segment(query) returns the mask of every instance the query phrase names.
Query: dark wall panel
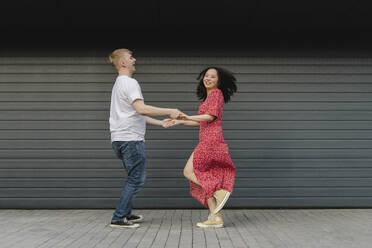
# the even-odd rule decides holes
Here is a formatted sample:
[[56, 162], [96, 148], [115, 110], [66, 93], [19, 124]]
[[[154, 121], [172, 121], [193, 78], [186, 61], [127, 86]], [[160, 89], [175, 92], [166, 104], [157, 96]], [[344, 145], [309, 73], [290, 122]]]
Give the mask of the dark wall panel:
[[[263, 207], [372, 207], [372, 201], [372, 77], [372, 58], [350, 57], [346, 58], [318, 57], [158, 57], [138, 57], [136, 78], [140, 81], [146, 103], [163, 107], [177, 107], [189, 114], [195, 114], [199, 104], [195, 95], [196, 77], [201, 69], [208, 65], [219, 65], [231, 70], [237, 75], [239, 91], [225, 107], [223, 121], [224, 134], [237, 170], [236, 184], [228, 207], [236, 208]], [[126, 177], [121, 162], [115, 158], [110, 145], [108, 121], [111, 89], [116, 73], [103, 57], [0, 57], [0, 208], [114, 208]], [[198, 128], [176, 127], [172, 129], [148, 127], [146, 142], [148, 158], [148, 178], [144, 188], [136, 199], [135, 206], [141, 208], [194, 208], [202, 206], [188, 194], [188, 182], [183, 178], [182, 169], [198, 140]]]

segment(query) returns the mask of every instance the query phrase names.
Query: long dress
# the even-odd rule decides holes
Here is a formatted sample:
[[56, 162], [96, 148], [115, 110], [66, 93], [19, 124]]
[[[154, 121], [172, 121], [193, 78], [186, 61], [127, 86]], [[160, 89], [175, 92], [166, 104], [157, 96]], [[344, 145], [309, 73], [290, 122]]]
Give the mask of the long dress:
[[199, 201], [208, 209], [207, 199], [213, 197], [213, 193], [218, 190], [223, 189], [232, 193], [236, 171], [235, 167], [229, 154], [229, 150], [222, 133], [222, 116], [224, 101], [223, 94], [220, 89], [214, 89], [209, 95], [205, 101], [200, 104], [199, 108], [198, 115], [208, 114], [216, 117], [214, 121], [210, 122], [200, 122], [199, 143], [194, 149], [193, 162], [193, 167], [196, 178], [202, 187], [190, 181], [190, 194]]

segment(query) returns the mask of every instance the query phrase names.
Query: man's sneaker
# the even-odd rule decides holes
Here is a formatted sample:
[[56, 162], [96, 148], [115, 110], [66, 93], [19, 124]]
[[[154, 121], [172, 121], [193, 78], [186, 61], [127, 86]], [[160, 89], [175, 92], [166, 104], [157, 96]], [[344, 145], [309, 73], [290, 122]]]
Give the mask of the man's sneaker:
[[139, 224], [136, 224], [130, 221], [126, 218], [122, 219], [124, 220], [116, 221], [111, 221], [110, 227], [111, 225], [111, 227], [120, 228], [135, 228], [139, 227]]
[[223, 224], [222, 215], [218, 213], [219, 214], [213, 214], [209, 215], [208, 220], [204, 222], [201, 222], [197, 223], [197, 226], [201, 228], [219, 228], [223, 227]]
[[130, 221], [134, 223], [141, 222], [143, 220], [143, 216], [141, 215], [136, 215], [132, 214], [126, 217], [126, 218]]
[[213, 213], [216, 214], [223, 208], [228, 199], [231, 193], [225, 190], [216, 190], [218, 191], [214, 192], [214, 196], [216, 199], [216, 208]]

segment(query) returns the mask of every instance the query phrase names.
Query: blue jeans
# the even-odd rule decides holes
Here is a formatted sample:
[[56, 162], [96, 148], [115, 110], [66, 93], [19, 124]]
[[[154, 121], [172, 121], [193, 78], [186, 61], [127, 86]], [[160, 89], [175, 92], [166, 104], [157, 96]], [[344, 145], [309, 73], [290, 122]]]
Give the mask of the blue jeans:
[[113, 215], [112, 221], [118, 221], [131, 214], [132, 206], [132, 202], [139, 191], [142, 187], [145, 181], [146, 177], [146, 167], [145, 163], [146, 159], [145, 150], [145, 145], [143, 141], [114, 141], [112, 144], [113, 149], [119, 159], [122, 160], [124, 168], [125, 168], [127, 175], [124, 187], [122, 191], [120, 199], [118, 203], [115, 211]]

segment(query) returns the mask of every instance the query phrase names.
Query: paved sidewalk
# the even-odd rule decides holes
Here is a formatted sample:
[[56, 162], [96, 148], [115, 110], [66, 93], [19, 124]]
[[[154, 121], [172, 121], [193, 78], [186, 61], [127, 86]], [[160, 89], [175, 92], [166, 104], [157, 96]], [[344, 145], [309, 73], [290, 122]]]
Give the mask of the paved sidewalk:
[[137, 210], [136, 214], [143, 214], [146, 218], [139, 229], [122, 229], [112, 228], [108, 226], [113, 210], [0, 210], [0, 247], [25, 247], [29, 248], [36, 247], [44, 248], [49, 247], [129, 247], [155, 247], [159, 248], [192, 247], [219, 248], [217, 247], [284, 248], [321, 248], [325, 247], [346, 248], [372, 248], [372, 209], [282, 210], [222, 210], [223, 216], [226, 227], [221, 229], [200, 229], [195, 226], [196, 222], [206, 219], [208, 212], [204, 210]]

